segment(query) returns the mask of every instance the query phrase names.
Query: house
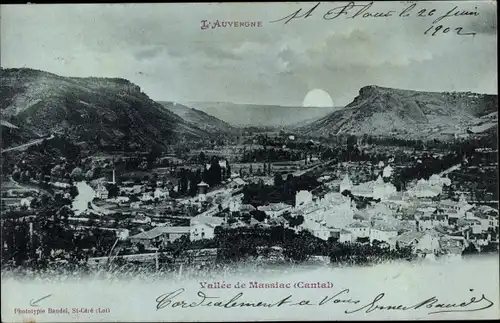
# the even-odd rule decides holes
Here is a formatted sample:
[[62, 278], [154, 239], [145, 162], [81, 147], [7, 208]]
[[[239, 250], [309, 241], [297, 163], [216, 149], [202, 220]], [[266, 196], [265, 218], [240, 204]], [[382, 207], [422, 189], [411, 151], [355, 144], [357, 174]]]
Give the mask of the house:
[[357, 221], [347, 225], [346, 229], [348, 230], [352, 233], [353, 239], [370, 237], [370, 228], [368, 224], [364, 222], [357, 222]]
[[498, 233], [499, 229], [499, 215], [497, 212], [496, 214], [492, 214], [488, 215], [489, 222], [489, 226]]
[[395, 227], [381, 225], [377, 225], [371, 228], [370, 227], [369, 235], [370, 241], [372, 244], [374, 240], [378, 240], [377, 241], [389, 243], [391, 239], [397, 237], [398, 233], [397, 229], [393, 228]]
[[203, 215], [198, 215], [190, 220], [190, 229], [189, 233], [191, 241], [206, 239], [213, 239], [215, 236], [215, 229], [217, 226], [221, 226], [225, 219], [220, 217], [215, 217]]
[[143, 214], [139, 214], [130, 221], [133, 223], [140, 224], [144, 224], [151, 223], [151, 218]]
[[108, 198], [108, 194], [109, 192], [103, 184], [100, 184], [95, 191], [95, 196], [100, 199], [106, 199]]
[[476, 218], [477, 218], [481, 221], [483, 226], [485, 226], [487, 220], [487, 228], [488, 228], [494, 231], [499, 229], [498, 228], [499, 224], [498, 222], [499, 216], [499, 212], [498, 210], [488, 206], [484, 205], [477, 207], [473, 212]]
[[[461, 218], [457, 220], [457, 225], [460, 227], [470, 228], [471, 229], [473, 234], [483, 233], [483, 228], [482, 224], [480, 220], [476, 218]], [[485, 231], [488, 229], [484, 230]]]
[[334, 235], [335, 230], [331, 230], [333, 229], [327, 227], [325, 221], [324, 221], [305, 219], [300, 228], [302, 228], [308, 231], [314, 236], [321, 239], [326, 241], [327, 240], [333, 235]]
[[494, 227], [490, 226], [490, 218], [487, 214], [481, 213], [476, 213], [476, 214], [473, 218], [478, 220], [480, 223], [481, 228], [482, 232], [487, 232], [490, 227], [492, 228]]
[[450, 200], [441, 200], [439, 203], [438, 207], [441, 209], [443, 209], [445, 211], [452, 211], [450, 210], [458, 211], [459, 209], [458, 203], [454, 202]]
[[433, 228], [439, 225], [440, 226], [445, 226], [449, 224], [447, 215], [435, 214], [428, 216], [424, 216], [419, 219], [418, 220], [418, 230], [428, 230]]
[[447, 216], [448, 220], [448, 225], [457, 225], [458, 221], [461, 217], [461, 216], [457, 211], [453, 210], [449, 211], [448, 211], [444, 214]]
[[464, 248], [464, 244], [462, 240], [454, 239], [450, 236], [444, 235], [445, 236], [441, 237], [439, 241], [440, 249], [443, 253], [448, 254], [457, 255], [461, 255], [462, 252]]
[[341, 183], [340, 184], [340, 192], [343, 193], [344, 191], [348, 191], [350, 192], [352, 190], [353, 184], [348, 175], [349, 174], [346, 174], [343, 179]]
[[354, 241], [354, 239], [353, 235], [351, 231], [345, 229], [341, 229], [340, 232], [340, 234], [338, 242], [343, 243], [350, 243]]
[[274, 218], [282, 215], [286, 212], [291, 210], [292, 208], [293, 207], [289, 205], [281, 202], [279, 203], [272, 203], [268, 205], [263, 206], [259, 206], [258, 209], [259, 211], [263, 211], [272, 218]]
[[469, 241], [473, 243], [478, 247], [480, 248], [489, 244], [491, 240], [491, 234], [484, 232], [485, 233], [473, 234], [469, 235]]
[[141, 243], [147, 248], [157, 248], [168, 243], [176, 240], [183, 236], [189, 236], [190, 227], [156, 227], [151, 230], [140, 233], [130, 237], [130, 241], [135, 244]]
[[108, 202], [111, 202], [120, 204], [124, 204], [130, 201], [129, 197], [125, 196], [118, 196], [118, 197], [111, 199], [107, 199]]
[[301, 190], [296, 193], [295, 202], [295, 206], [297, 207], [302, 205], [306, 205], [312, 202], [313, 200], [313, 194], [306, 190]]
[[412, 247], [413, 251], [419, 253], [433, 253], [440, 250], [439, 241], [439, 237], [433, 234], [429, 231], [420, 231], [416, 232], [414, 231], [410, 231], [402, 234], [397, 237], [395, 241], [397, 247]]
[[245, 181], [239, 177], [237, 177], [232, 180], [233, 186], [233, 188], [239, 188], [243, 187], [247, 184], [246, 181]]
[[153, 193], [153, 197], [156, 199], [164, 199], [170, 196], [168, 190], [164, 190], [162, 189], [157, 187]]
[[141, 185], [135, 185], [131, 187], [121, 187], [120, 189], [121, 194], [132, 195], [140, 194], [143, 190], [143, 186]]

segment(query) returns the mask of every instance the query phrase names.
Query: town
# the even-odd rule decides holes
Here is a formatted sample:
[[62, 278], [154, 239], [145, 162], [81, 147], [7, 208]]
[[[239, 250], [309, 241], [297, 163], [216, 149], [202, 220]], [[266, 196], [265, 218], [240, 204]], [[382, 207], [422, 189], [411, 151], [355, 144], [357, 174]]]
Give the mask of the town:
[[[2, 266], [16, 268], [48, 268], [52, 266], [87, 268], [133, 265], [147, 267], [157, 271], [189, 266], [198, 268], [247, 261], [255, 263], [321, 261], [333, 264], [367, 264], [390, 260], [464, 256], [483, 252], [498, 252], [499, 229], [496, 138], [479, 135], [442, 142], [406, 141], [354, 135], [323, 138], [310, 138], [282, 130], [278, 132], [247, 132], [239, 136], [174, 145], [169, 152], [153, 147], [150, 151], [112, 150], [105, 153], [90, 154], [82, 147], [68, 143], [61, 134], [20, 150], [3, 153], [2, 209]], [[56, 146], [62, 146], [63, 156], [49, 153]]]

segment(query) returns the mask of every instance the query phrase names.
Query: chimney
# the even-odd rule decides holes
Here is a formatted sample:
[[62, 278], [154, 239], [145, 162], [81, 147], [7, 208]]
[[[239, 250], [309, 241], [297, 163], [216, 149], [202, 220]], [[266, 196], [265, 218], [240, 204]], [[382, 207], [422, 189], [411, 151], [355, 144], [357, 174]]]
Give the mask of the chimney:
[[116, 184], [115, 170], [113, 167], [112, 178], [112, 183], [115, 184]]

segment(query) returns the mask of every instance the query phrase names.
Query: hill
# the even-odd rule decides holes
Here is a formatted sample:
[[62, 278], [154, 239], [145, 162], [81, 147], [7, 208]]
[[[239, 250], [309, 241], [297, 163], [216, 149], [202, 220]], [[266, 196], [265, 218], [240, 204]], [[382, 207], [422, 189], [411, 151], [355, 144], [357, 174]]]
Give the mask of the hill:
[[474, 129], [481, 131], [491, 128], [489, 124], [496, 120], [498, 109], [498, 96], [465, 92], [425, 92], [387, 88], [372, 85], [360, 88], [359, 95], [343, 109], [336, 111], [321, 119], [297, 128], [301, 132], [314, 136], [326, 136], [340, 134], [364, 134], [419, 139], [428, 138], [437, 139], [466, 133]]
[[[63, 133], [73, 142], [84, 142], [90, 145], [104, 146], [122, 143], [135, 147], [164, 146], [169, 143], [177, 142], [184, 138], [204, 138], [208, 133], [185, 121], [175, 114], [165, 109], [142, 92], [140, 87], [124, 79], [116, 78], [84, 78], [64, 77], [42, 71], [25, 68], [19, 69], [0, 69], [0, 105], [3, 123], [2, 128], [14, 129], [18, 137], [22, 133], [32, 133], [38, 136], [45, 136], [55, 133]], [[2, 138], [2, 147], [7, 147]], [[7, 143], [11, 138], [5, 138]]]
[[174, 113], [186, 121], [197, 126], [199, 128], [211, 133], [235, 133], [238, 129], [221, 120], [202, 111], [189, 107], [185, 105], [173, 102], [165, 101], [158, 101], [161, 105], [170, 111]]
[[228, 123], [234, 126], [245, 127], [253, 126], [266, 127], [287, 127], [314, 118], [320, 118], [325, 116], [334, 111], [336, 108], [307, 107], [271, 105], [242, 104], [227, 102], [187, 102], [182, 103], [190, 107], [204, 112]]

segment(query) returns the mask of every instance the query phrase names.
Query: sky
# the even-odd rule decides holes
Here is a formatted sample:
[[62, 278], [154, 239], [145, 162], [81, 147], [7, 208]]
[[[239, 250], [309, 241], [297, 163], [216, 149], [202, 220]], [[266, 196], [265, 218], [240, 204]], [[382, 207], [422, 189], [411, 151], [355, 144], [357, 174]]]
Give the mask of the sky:
[[[222, 101], [226, 102], [301, 106], [308, 91], [322, 89], [330, 94], [336, 107], [350, 103], [363, 86], [370, 85], [429, 91], [467, 91], [497, 94], [496, 4], [491, 1], [426, 2], [416, 4], [407, 17], [399, 17], [399, 13], [413, 3], [406, 1], [390, 3], [376, 2], [359, 16], [351, 18], [366, 2], [356, 2], [354, 8], [334, 19], [326, 20], [322, 17], [330, 11], [330, 18], [348, 3], [320, 3], [307, 18], [297, 18], [285, 24], [283, 20], [271, 23], [302, 9], [299, 15], [314, 7], [317, 3], [190, 4], [12, 5], [1, 6], [1, 66], [5, 68], [24, 67], [39, 69], [66, 76], [122, 77], [134, 82], [153, 99], [178, 102], [197, 101]], [[262, 27], [200, 29], [202, 19], [213, 23], [217, 21], [262, 21]], [[439, 32], [434, 36], [424, 34], [436, 18], [456, 7], [458, 12], [473, 11], [479, 14], [443, 18], [438, 24], [451, 30], [447, 33]], [[362, 17], [363, 13], [382, 13], [393, 10], [390, 17]], [[435, 10], [432, 16], [417, 17], [421, 9]], [[475, 36], [458, 36], [454, 30], [462, 26], [462, 33], [475, 32]]]

